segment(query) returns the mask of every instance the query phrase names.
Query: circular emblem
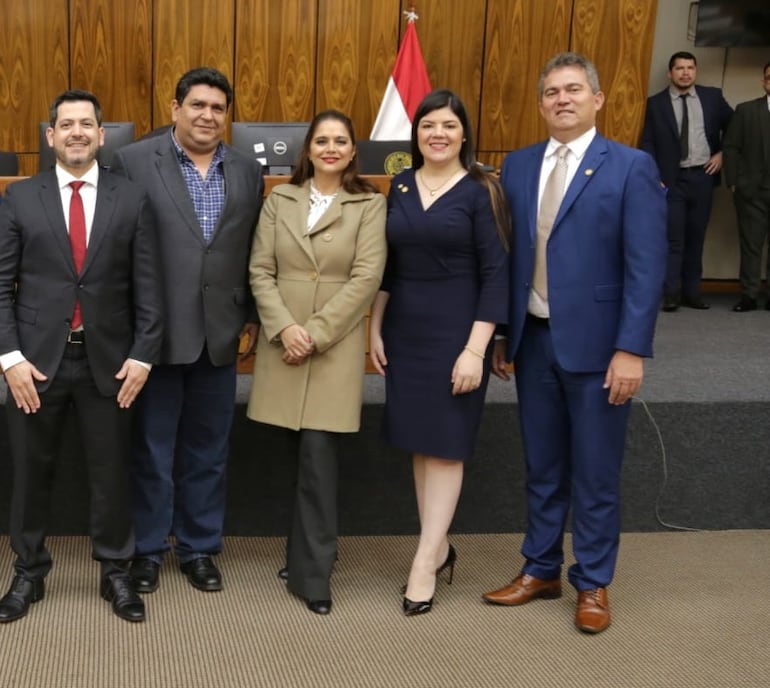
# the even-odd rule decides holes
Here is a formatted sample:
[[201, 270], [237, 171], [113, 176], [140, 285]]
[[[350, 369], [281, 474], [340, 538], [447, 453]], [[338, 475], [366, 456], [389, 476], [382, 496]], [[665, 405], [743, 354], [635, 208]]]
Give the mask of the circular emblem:
[[283, 155], [287, 153], [288, 147], [285, 141], [278, 140], [273, 145], [273, 152], [278, 155]]
[[412, 164], [412, 158], [411, 154], [403, 151], [396, 151], [389, 154], [384, 161], [384, 168], [386, 173], [391, 176], [399, 173], [407, 168], [411, 168]]

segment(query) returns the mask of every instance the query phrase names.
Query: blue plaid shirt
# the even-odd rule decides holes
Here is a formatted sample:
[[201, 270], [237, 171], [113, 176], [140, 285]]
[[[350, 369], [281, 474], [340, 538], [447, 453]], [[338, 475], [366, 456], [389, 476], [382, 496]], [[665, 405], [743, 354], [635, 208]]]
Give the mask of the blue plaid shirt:
[[177, 141], [172, 130], [172, 138], [182, 173], [200, 225], [204, 238], [207, 243], [211, 241], [226, 199], [223, 165], [225, 153], [224, 145], [220, 142], [216, 150], [204, 180], [201, 176], [195, 164], [184, 151]]

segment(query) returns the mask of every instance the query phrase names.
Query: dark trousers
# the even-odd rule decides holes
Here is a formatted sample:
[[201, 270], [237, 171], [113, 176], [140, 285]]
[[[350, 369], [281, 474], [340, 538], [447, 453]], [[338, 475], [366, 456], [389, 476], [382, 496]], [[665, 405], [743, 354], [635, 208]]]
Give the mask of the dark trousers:
[[103, 397], [96, 387], [88, 364], [86, 345], [68, 344], [61, 364], [47, 390], [40, 394], [41, 406], [36, 413], [27, 415], [16, 406], [9, 391], [6, 407], [14, 471], [10, 519], [10, 543], [17, 556], [14, 569], [27, 578], [43, 578], [52, 566], [51, 556], [45, 545], [51, 490], [65, 422], [72, 406], [74, 412], [88, 469], [90, 496], [90, 531], [94, 558], [101, 562], [102, 576], [124, 570], [133, 553], [134, 543], [130, 513], [128, 460], [130, 435], [131, 411], [120, 408], [115, 396]]
[[[761, 281], [762, 264], [762, 256], [765, 244], [770, 238], [770, 189], [758, 189], [749, 194], [743, 192], [739, 189], [735, 191], [734, 200], [737, 213], [740, 244], [740, 278], [742, 295], [756, 299]], [[769, 253], [767, 275], [770, 276], [770, 255]]]
[[291, 530], [287, 543], [287, 563], [289, 570], [288, 588], [294, 593], [309, 600], [320, 600], [331, 599], [330, 579], [337, 553], [337, 499], [339, 434], [330, 432], [303, 429], [298, 432], [298, 461], [297, 482]]
[[176, 554], [181, 562], [221, 552], [225, 509], [225, 474], [235, 402], [236, 374], [235, 365], [213, 366], [205, 349], [197, 362], [184, 365], [158, 365], [154, 367], [137, 403], [133, 451], [133, 510], [136, 533], [136, 555], [150, 558], [160, 563], [169, 547], [168, 536], [172, 533], [176, 539]]
[[676, 296], [681, 292], [682, 298], [690, 300], [699, 298], [702, 273], [702, 253], [713, 199], [714, 177], [706, 174], [702, 167], [681, 168], [673, 187], [668, 190], [668, 219], [667, 223], [668, 237], [668, 253], [664, 292], [667, 296]]
[[563, 546], [564, 529], [571, 508], [573, 553], [576, 561], [568, 570], [569, 581], [578, 591], [607, 586], [613, 578], [620, 538], [620, 478], [630, 403], [615, 407], [608, 402], [608, 390], [602, 388], [606, 371], [574, 373], [562, 369], [555, 358], [549, 327], [527, 320], [515, 363], [517, 392], [527, 474], [526, 481], [528, 524], [522, 552], [526, 560], [523, 572], [544, 580], [559, 578], [564, 559]]

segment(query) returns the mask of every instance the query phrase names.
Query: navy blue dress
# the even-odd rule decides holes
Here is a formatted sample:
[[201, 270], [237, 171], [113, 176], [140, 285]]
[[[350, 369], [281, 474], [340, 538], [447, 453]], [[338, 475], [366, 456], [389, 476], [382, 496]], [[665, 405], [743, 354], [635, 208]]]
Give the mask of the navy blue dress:
[[389, 295], [383, 319], [382, 334], [387, 359], [384, 434], [390, 444], [409, 451], [447, 459], [467, 460], [473, 457], [490, 370], [492, 341], [485, 360], [483, 380], [479, 390], [452, 397], [451, 372], [466, 343], [474, 321], [506, 322], [508, 303], [508, 259], [497, 231], [487, 188], [467, 175], [425, 210], [422, 206], [413, 171], [407, 170], [393, 178], [388, 199], [387, 234], [388, 260], [382, 287]]

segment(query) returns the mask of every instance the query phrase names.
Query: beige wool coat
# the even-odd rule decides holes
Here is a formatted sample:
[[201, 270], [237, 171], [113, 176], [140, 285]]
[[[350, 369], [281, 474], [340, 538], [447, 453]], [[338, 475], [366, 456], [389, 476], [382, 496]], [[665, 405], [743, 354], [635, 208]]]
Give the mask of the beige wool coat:
[[[365, 316], [380, 285], [387, 252], [385, 234], [386, 201], [380, 193], [350, 194], [341, 189], [331, 205], [308, 234], [306, 229], [309, 206], [309, 182], [302, 186], [287, 184], [277, 186], [268, 197], [262, 210], [250, 257], [250, 282], [261, 321], [251, 394], [246, 415], [253, 420], [297, 430], [301, 428], [339, 432], [354, 432], [359, 429], [365, 364]], [[279, 335], [284, 328], [295, 323], [304, 326], [315, 343], [316, 351], [298, 366], [282, 362], [283, 348]]]

